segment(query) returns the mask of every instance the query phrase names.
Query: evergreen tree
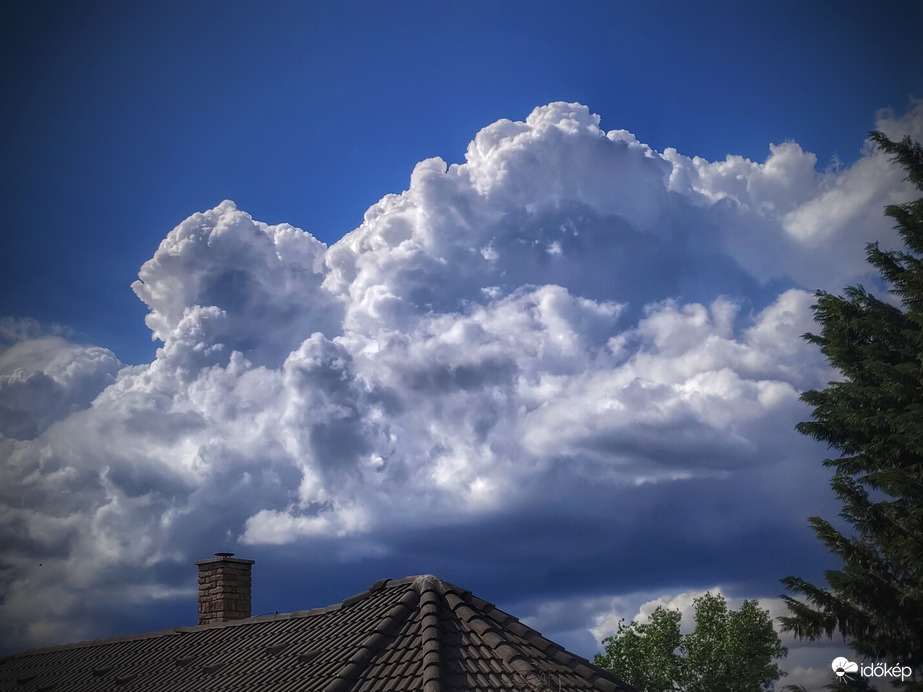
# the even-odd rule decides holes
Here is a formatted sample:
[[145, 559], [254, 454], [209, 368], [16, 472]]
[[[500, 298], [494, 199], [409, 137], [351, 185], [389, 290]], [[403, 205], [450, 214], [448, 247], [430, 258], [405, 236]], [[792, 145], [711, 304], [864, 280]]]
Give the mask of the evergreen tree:
[[[831, 364], [841, 372], [843, 378], [818, 391], [807, 391], [801, 398], [813, 408], [812, 421], [800, 423], [797, 430], [829, 445], [841, 455], [823, 463], [835, 470], [831, 485], [842, 506], [841, 517], [850, 528], [843, 534], [822, 518], [808, 519], [819, 539], [842, 561], [842, 568], [826, 573], [827, 587], [818, 587], [794, 576], [785, 578], [782, 584], [804, 599], [784, 596], [792, 616], [781, 618], [783, 629], [808, 640], [831, 636], [838, 630], [862, 659], [911, 666], [915, 676], [904, 684], [909, 689], [923, 689], [923, 197], [909, 204], [888, 206], [885, 213], [894, 219], [907, 249], [887, 252], [874, 243], [867, 247], [867, 259], [879, 272], [901, 307], [876, 298], [861, 286], [849, 287], [842, 297], [819, 291], [814, 309], [821, 333], [804, 335], [808, 341], [818, 345]], [[908, 180], [923, 192], [923, 148], [908, 138], [895, 143], [877, 131], [870, 138], [907, 170]]]

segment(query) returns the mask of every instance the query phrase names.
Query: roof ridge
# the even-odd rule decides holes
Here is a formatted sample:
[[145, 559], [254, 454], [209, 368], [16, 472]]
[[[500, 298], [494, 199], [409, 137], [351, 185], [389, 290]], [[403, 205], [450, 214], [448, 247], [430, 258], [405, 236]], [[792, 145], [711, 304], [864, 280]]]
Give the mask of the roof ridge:
[[[605, 676], [612, 676], [611, 672], [600, 667], [583, 657], [573, 653], [554, 641], [550, 640], [534, 628], [530, 627], [514, 616], [494, 607], [492, 603], [486, 603], [491, 608], [485, 612], [485, 616], [504, 628], [508, 629], [563, 665], [567, 666], [594, 685], [604, 684], [612, 690], [619, 690], [618, 686], [612, 684]], [[626, 683], [622, 682], [623, 688], [633, 690], [633, 687], [625, 687]], [[502, 620], [498, 618], [497, 613], [504, 616]]]
[[[446, 600], [447, 605], [468, 625], [475, 618], [480, 624], [471, 627], [485, 642], [504, 656], [504, 660], [519, 673], [530, 687], [537, 691], [548, 690], [545, 673], [533, 663], [531, 658], [501, 633], [506, 629], [522, 638], [559, 663], [568, 667], [590, 683], [608, 692], [635, 689], [620, 680], [621, 686], [610, 679], [612, 674], [596, 665], [587, 659], [569, 651], [518, 619], [468, 591], [432, 574], [424, 574], [392, 582], [388, 586], [411, 582], [414, 589], [421, 593], [421, 603], [428, 604], [427, 594], [437, 594]], [[434, 629], [431, 643], [424, 637], [424, 646], [438, 655], [439, 648], [438, 629], [438, 615], [432, 610]], [[440, 692], [439, 679], [434, 677], [431, 688], [427, 688], [425, 692]], [[465, 607], [468, 617], [464, 617], [456, 610], [460, 606]], [[424, 614], [424, 632], [427, 627], [426, 618]], [[489, 638], [484, 639], [487, 632], [493, 633]], [[452, 594], [455, 605], [447, 597]]]
[[[252, 683], [265, 680], [265, 673], [292, 675], [291, 682], [317, 692], [367, 692], [372, 689], [415, 690], [419, 692], [447, 692], [447, 688], [487, 690], [518, 688], [532, 692], [551, 692], [561, 686], [573, 692], [592, 689], [598, 692], [637, 692], [633, 687], [553, 642], [489, 602], [429, 573], [395, 580], [381, 579], [345, 601], [321, 608], [109, 638], [23, 652], [5, 657], [0, 675], [0, 687], [13, 680], [32, 680], [40, 670], [39, 688], [75, 675], [96, 685], [125, 683], [142, 675], [144, 689], [163, 689], [177, 681], [177, 689], [200, 689], [205, 680], [217, 684], [229, 676], [241, 675]], [[77, 653], [56, 653], [76, 649]]]
[[[598, 666], [587, 659], [566, 649], [512, 615], [495, 607], [492, 603], [485, 603], [490, 609], [485, 611], [485, 616], [504, 628], [525, 639], [528, 643], [578, 674], [592, 684], [598, 686], [602, 685], [608, 692], [623, 690], [627, 692], [637, 692], [636, 688], [618, 678], [621, 687], [608, 679], [614, 676], [611, 672]], [[497, 617], [498, 613], [504, 615], [502, 620]]]
[[175, 627], [157, 631], [126, 635], [119, 635], [91, 640], [85, 640], [64, 644], [33, 648], [16, 652], [0, 657], [1, 661], [67, 650], [89, 648], [122, 642], [137, 641], [180, 634], [182, 628]]
[[413, 588], [420, 593], [421, 611], [421, 650], [423, 655], [422, 668], [423, 692], [441, 692], [442, 686], [441, 676], [440, 635], [439, 608], [437, 600], [444, 595], [446, 583], [432, 575], [424, 575], [414, 580]]
[[486, 645], [497, 653], [512, 669], [516, 671], [533, 690], [539, 691], [545, 688], [540, 672], [524, 653], [514, 644], [501, 634], [501, 630], [494, 626], [495, 621], [490, 622], [487, 615], [479, 612], [465, 599], [453, 591], [445, 593], [446, 602], [459, 619], [474, 632]]
[[420, 599], [420, 594], [413, 588], [407, 590], [404, 594], [382, 619], [379, 626], [370, 633], [358, 646], [357, 650], [341, 670], [337, 674], [335, 679], [326, 687], [324, 692], [345, 692], [350, 689], [354, 681], [365, 669], [367, 663], [372, 659], [409, 615], [413, 613]]
[[206, 630], [228, 628], [282, 620], [297, 619], [318, 616], [350, 606], [369, 597], [383, 588], [393, 588], [410, 582], [418, 577], [408, 577], [400, 580], [382, 579], [375, 582], [367, 589], [336, 603], [311, 609], [286, 612], [278, 612], [235, 620], [219, 621], [197, 625], [181, 625], [155, 631], [90, 639], [64, 644], [28, 649], [0, 657], [0, 661], [4, 660], [54, 652], [102, 646], [120, 642], [138, 641], [160, 637], [192, 633]]
[[549, 690], [546, 673], [534, 664], [532, 658], [524, 653], [518, 646], [502, 634], [505, 629], [520, 637], [559, 663], [566, 666], [596, 687], [607, 692], [627, 691], [638, 692], [621, 680], [617, 683], [611, 681], [612, 673], [600, 668], [586, 659], [570, 652], [510, 614], [497, 608], [491, 603], [465, 592], [461, 595], [455, 592], [446, 593], [447, 602], [460, 619], [484, 640], [486, 644], [498, 652], [511, 667], [518, 672], [529, 686], [537, 692]]

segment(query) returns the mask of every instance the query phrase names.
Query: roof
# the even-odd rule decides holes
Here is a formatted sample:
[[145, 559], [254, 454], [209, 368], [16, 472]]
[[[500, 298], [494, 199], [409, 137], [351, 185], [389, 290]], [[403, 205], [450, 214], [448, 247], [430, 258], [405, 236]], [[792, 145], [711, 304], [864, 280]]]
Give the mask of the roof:
[[338, 604], [319, 609], [107, 639], [19, 653], [0, 660], [0, 690], [22, 692], [136, 690], [169, 692], [222, 690], [328, 692], [445, 692], [462, 690], [492, 692], [567, 692], [584, 690], [636, 692], [634, 688], [582, 658], [569, 653], [508, 614], [472, 594], [431, 575], [377, 581], [369, 589]]

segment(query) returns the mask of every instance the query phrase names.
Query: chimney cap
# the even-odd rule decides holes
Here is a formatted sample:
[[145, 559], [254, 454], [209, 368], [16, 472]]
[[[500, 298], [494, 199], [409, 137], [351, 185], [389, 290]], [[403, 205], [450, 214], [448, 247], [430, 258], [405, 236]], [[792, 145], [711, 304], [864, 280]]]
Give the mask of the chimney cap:
[[214, 553], [215, 557], [193, 562], [198, 566], [211, 564], [230, 563], [249, 565], [254, 564], [254, 560], [251, 560], [234, 557], [235, 553], [222, 552]]

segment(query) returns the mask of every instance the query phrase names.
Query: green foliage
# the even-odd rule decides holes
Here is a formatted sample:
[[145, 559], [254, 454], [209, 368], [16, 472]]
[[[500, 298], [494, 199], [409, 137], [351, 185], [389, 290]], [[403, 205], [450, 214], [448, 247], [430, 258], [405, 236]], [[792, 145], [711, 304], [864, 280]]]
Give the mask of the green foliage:
[[[808, 519], [818, 537], [842, 562], [842, 569], [826, 572], [826, 587], [818, 587], [794, 576], [785, 578], [783, 584], [803, 600], [785, 596], [791, 615], [781, 619], [783, 629], [810, 640], [841, 633], [863, 659], [912, 666], [915, 676], [905, 687], [923, 690], [923, 196], [912, 203], [888, 206], [885, 213], [895, 219], [906, 250], [884, 252], [876, 242], [867, 247], [867, 259], [880, 273], [900, 307], [876, 298], [860, 286], [847, 288], [843, 297], [819, 291], [814, 310], [821, 334], [805, 334], [806, 340], [817, 345], [843, 378], [821, 390], [807, 391], [801, 398], [813, 408], [812, 420], [796, 426], [801, 433], [825, 442], [841, 456], [823, 463], [835, 470], [831, 487], [842, 505], [840, 516], [850, 528], [844, 534], [819, 516]], [[923, 192], [923, 148], [907, 139], [895, 143], [876, 131], [871, 139], [907, 170], [909, 180]]]
[[608, 669], [643, 692], [758, 692], [771, 687], [781, 674], [775, 659], [786, 655], [767, 611], [760, 609], [756, 601], [746, 601], [738, 611], [729, 611], [723, 596], [708, 594], [695, 600], [695, 626], [691, 634], [680, 634], [681, 611], [657, 607], [647, 624], [633, 621], [627, 625], [620, 621], [616, 635], [604, 639], [605, 651], [594, 658], [595, 664]]
[[605, 649], [604, 653], [595, 655], [594, 662], [598, 665], [612, 671], [619, 677], [629, 682], [644, 692], [667, 692], [677, 689], [673, 683], [680, 678], [681, 658], [676, 654], [681, 644], [680, 627], [681, 611], [657, 607], [648, 623], [640, 624], [633, 621], [627, 626], [620, 620], [616, 635], [606, 638], [603, 642]]

